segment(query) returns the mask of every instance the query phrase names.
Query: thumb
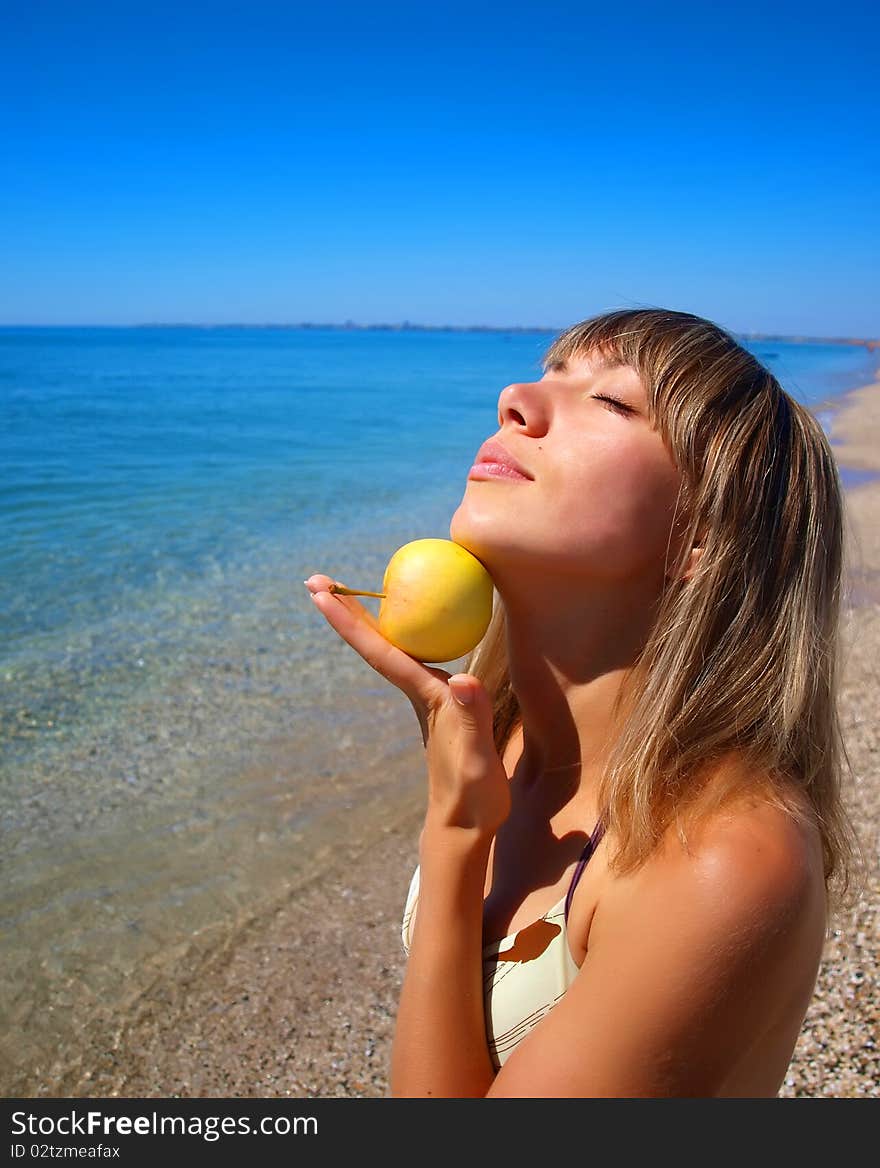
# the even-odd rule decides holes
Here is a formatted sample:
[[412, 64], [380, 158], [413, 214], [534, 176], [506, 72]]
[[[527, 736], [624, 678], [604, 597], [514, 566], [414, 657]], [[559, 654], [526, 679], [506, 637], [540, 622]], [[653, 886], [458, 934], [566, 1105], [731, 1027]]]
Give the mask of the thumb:
[[493, 738], [493, 703], [490, 695], [478, 678], [468, 674], [459, 673], [451, 676], [448, 681], [449, 689], [463, 717], [464, 724], [481, 737], [487, 737], [490, 742]]

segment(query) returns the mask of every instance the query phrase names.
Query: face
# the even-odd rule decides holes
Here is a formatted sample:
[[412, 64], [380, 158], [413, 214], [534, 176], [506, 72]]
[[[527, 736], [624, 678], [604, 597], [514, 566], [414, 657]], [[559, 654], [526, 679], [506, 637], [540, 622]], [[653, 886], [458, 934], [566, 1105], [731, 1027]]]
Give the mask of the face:
[[449, 537], [472, 551], [492, 570], [540, 568], [622, 585], [643, 579], [662, 582], [668, 554], [670, 570], [675, 549], [669, 540], [681, 478], [658, 432], [650, 427], [646, 393], [636, 372], [628, 366], [605, 367], [594, 358], [580, 357], [546, 373], [538, 382], [509, 384], [499, 396], [499, 430], [493, 437], [531, 477], [515, 477], [471, 469], [462, 500], [451, 521]]

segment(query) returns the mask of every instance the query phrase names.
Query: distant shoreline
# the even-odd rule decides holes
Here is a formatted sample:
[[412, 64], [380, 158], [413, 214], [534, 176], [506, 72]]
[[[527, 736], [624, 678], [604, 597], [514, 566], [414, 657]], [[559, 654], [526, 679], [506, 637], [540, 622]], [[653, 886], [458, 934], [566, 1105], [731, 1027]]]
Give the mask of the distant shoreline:
[[[342, 323], [322, 322], [275, 323], [254, 323], [146, 322], [130, 324], [12, 324], [0, 323], [0, 330], [29, 329], [80, 329], [197, 330], [334, 331], [418, 332], [558, 335], [565, 327], [511, 325], [507, 326], [428, 324], [406, 321], [395, 323], [362, 323], [346, 321]], [[833, 344], [866, 347], [869, 351], [880, 350], [880, 338], [834, 337], [750, 332], [730, 334], [740, 341], [766, 341], [796, 344]]]

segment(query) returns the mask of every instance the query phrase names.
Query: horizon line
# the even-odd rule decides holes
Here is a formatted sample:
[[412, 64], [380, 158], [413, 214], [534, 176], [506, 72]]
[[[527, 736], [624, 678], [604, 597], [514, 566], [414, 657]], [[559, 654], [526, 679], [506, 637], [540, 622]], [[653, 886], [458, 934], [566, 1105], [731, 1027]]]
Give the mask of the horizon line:
[[[93, 328], [98, 329], [192, 329], [215, 330], [227, 329], [358, 331], [413, 331], [559, 334], [568, 326], [558, 327], [539, 325], [461, 325], [420, 323], [412, 321], [365, 323], [347, 320], [343, 322], [207, 322], [189, 321], [175, 322], [149, 321], [129, 323], [12, 323], [0, 322], [0, 329], [53, 329]], [[794, 343], [815, 343], [863, 345], [872, 349], [880, 346], [880, 338], [871, 338], [848, 336], [820, 336], [809, 334], [790, 334], [756, 331], [741, 332], [728, 330], [734, 337], [758, 340], [775, 340]]]

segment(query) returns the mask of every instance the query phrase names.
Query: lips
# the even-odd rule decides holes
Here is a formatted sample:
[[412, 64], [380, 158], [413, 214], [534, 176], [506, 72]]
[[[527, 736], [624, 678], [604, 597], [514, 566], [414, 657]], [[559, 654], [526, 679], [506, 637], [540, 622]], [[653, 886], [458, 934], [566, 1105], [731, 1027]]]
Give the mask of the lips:
[[486, 464], [496, 464], [531, 480], [533, 476], [516, 460], [497, 439], [488, 439], [479, 450], [475, 463], [475, 467]]

